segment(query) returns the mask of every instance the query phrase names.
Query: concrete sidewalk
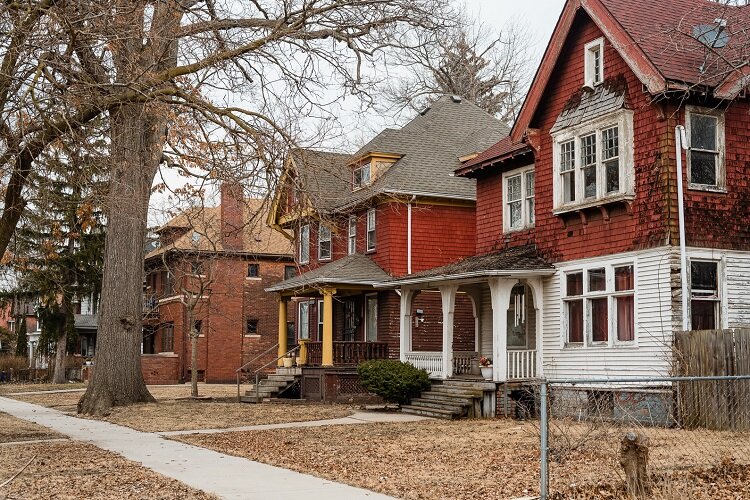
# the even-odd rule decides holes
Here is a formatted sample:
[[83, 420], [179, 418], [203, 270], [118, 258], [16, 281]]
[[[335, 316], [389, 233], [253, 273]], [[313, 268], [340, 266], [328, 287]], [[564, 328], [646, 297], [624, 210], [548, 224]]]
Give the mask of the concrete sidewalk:
[[322, 500], [375, 499], [380, 500], [392, 498], [381, 494], [284, 469], [169, 440], [155, 434], [142, 432], [102, 421], [83, 419], [67, 415], [55, 410], [7, 398], [0, 397], [0, 410], [18, 418], [50, 428], [75, 440], [90, 443], [100, 448], [111, 451], [161, 474], [180, 481], [192, 487], [229, 499]]
[[163, 436], [173, 436], [195, 434], [210, 434], [231, 432], [252, 431], [275, 429], [310, 427], [318, 427], [332, 425], [350, 425], [380, 423], [399, 422], [413, 422], [433, 419], [426, 417], [397, 413], [357, 412], [349, 416], [333, 419], [292, 422], [276, 424], [265, 424], [227, 428], [204, 429], [196, 430], [164, 431], [154, 433]]

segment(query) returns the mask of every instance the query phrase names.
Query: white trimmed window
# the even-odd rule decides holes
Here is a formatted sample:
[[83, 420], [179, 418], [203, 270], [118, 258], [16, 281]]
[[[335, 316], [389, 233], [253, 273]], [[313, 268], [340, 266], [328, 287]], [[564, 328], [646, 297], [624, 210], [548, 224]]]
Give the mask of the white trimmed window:
[[299, 261], [301, 264], [305, 264], [309, 262], [310, 256], [310, 226], [307, 224], [300, 227], [299, 248]]
[[348, 254], [350, 255], [356, 253], [356, 243], [357, 221], [357, 216], [353, 215], [349, 217], [348, 226]]
[[331, 229], [320, 223], [318, 231], [318, 259], [322, 261], [331, 259]]
[[722, 190], [726, 189], [725, 176], [724, 153], [724, 112], [689, 106], [686, 111], [686, 130], [690, 143], [690, 148], [688, 154], [688, 171], [689, 187], [693, 189], [714, 190]]
[[563, 130], [553, 135], [554, 145], [554, 208], [556, 213], [588, 206], [594, 206], [611, 201], [625, 198], [630, 200], [634, 195], [634, 182], [632, 127], [632, 112], [624, 110], [589, 123]]
[[371, 164], [369, 161], [358, 167], [354, 168], [353, 173], [353, 183], [354, 189], [361, 188], [371, 184]]
[[534, 183], [535, 179], [534, 166], [514, 170], [503, 174], [503, 186], [504, 200], [503, 225], [504, 232], [508, 232], [520, 230], [534, 226], [535, 216], [535, 206]]
[[585, 76], [584, 78], [585, 84], [592, 87], [603, 82], [604, 78], [604, 38], [599, 38], [585, 45], [584, 54]]
[[691, 330], [712, 330], [722, 328], [721, 313], [721, 282], [720, 263], [717, 261], [690, 259], [690, 308]]
[[374, 251], [376, 247], [376, 209], [370, 209], [367, 213], [367, 220], [366, 245], [367, 251]]
[[309, 339], [309, 301], [304, 301], [299, 303], [298, 324], [298, 339]]
[[636, 341], [635, 322], [635, 269], [633, 263], [620, 263], [616, 264], [593, 264], [589, 267], [565, 273], [563, 281], [563, 331], [566, 345], [575, 346], [600, 346], [631, 345]]

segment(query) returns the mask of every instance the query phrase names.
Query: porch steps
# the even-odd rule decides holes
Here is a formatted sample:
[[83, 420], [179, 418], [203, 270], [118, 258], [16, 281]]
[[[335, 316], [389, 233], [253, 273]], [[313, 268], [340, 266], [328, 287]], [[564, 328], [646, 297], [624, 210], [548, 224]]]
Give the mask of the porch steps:
[[405, 413], [444, 419], [453, 419], [465, 417], [479, 417], [481, 413], [481, 403], [484, 396], [484, 391], [495, 389], [494, 384], [478, 380], [447, 380], [440, 382], [434, 382], [429, 390], [422, 392], [420, 397], [411, 399], [410, 404], [401, 406], [401, 411]]
[[250, 387], [245, 393], [245, 395], [240, 397], [240, 402], [251, 403], [256, 403], [267, 402], [270, 400], [278, 398], [280, 394], [287, 390], [299, 380], [299, 376], [280, 373], [267, 375], [268, 377], [259, 381], [257, 391], [254, 383]]

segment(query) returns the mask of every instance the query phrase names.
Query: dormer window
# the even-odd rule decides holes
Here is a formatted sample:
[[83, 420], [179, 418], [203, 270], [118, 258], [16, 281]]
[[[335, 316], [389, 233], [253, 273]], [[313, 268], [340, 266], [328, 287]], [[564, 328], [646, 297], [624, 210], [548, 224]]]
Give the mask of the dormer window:
[[353, 172], [353, 183], [354, 189], [365, 187], [371, 183], [371, 164], [368, 160], [368, 162], [360, 166], [355, 168]]
[[603, 82], [604, 78], [604, 63], [603, 59], [604, 51], [604, 39], [600, 38], [585, 45], [584, 63], [585, 71], [585, 85], [593, 87]]

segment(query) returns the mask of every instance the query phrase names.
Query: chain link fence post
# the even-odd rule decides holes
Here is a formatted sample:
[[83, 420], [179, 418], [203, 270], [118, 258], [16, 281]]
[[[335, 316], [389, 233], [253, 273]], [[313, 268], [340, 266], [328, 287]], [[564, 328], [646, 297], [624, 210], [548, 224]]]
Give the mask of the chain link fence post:
[[542, 380], [540, 384], [540, 472], [540, 500], [547, 500], [548, 496], [549, 477], [548, 476], [548, 409], [547, 392], [548, 388], [546, 380]]

